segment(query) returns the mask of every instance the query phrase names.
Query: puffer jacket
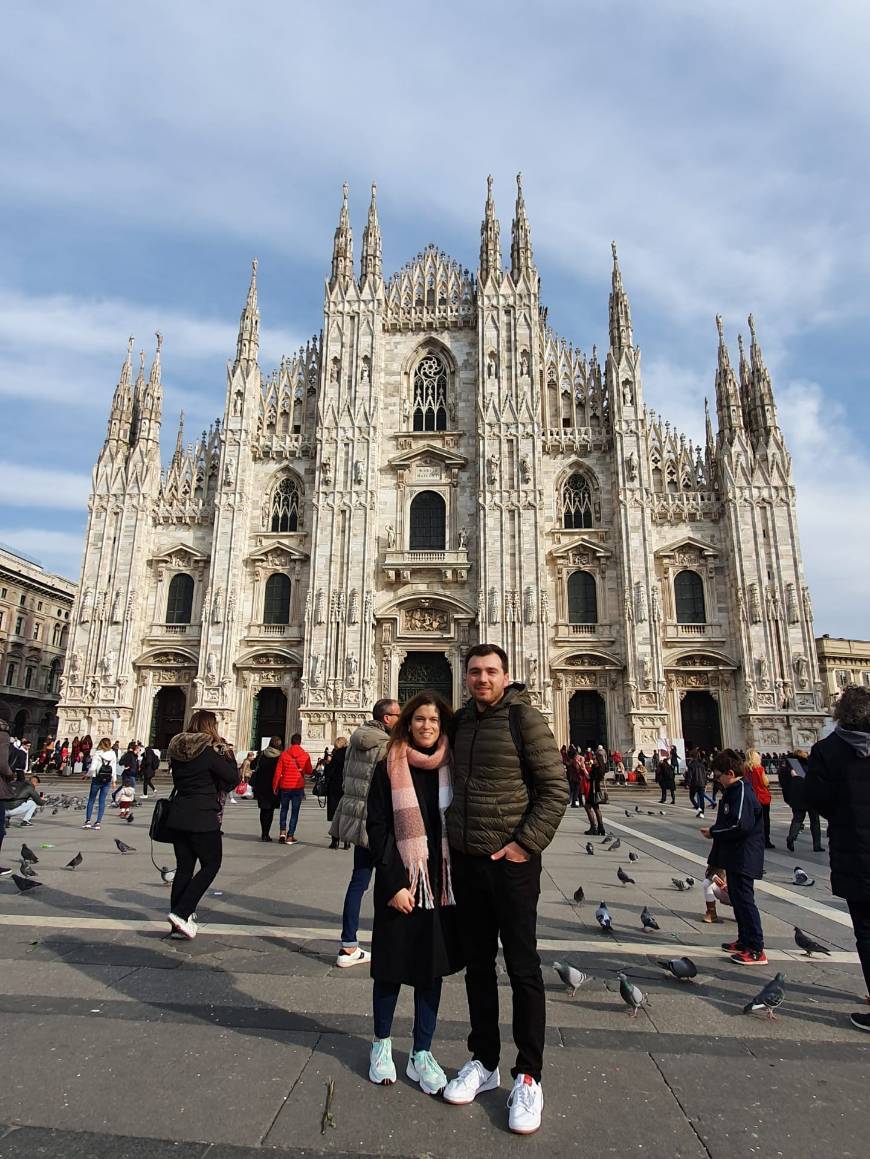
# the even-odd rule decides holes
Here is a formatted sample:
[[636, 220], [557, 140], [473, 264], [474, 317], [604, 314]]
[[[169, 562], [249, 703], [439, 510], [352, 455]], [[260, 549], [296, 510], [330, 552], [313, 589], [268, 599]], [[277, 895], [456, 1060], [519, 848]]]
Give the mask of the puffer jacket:
[[805, 804], [828, 819], [829, 847], [832, 891], [837, 896], [850, 900], [866, 901], [870, 894], [870, 742], [869, 735], [836, 730], [816, 743], [811, 750], [805, 788]]
[[330, 836], [334, 839], [368, 848], [368, 840], [366, 830], [366, 808], [369, 791], [375, 767], [385, 754], [389, 736], [386, 726], [381, 722], [372, 719], [355, 730], [348, 744], [343, 773], [344, 792], [337, 805], [330, 829]]
[[[453, 722], [454, 798], [446, 816], [450, 845], [462, 853], [487, 857], [513, 840], [531, 854], [540, 854], [551, 841], [568, 805], [569, 791], [561, 756], [544, 717], [533, 706], [523, 684], [510, 684], [501, 701], [479, 714], [473, 699], [458, 712]], [[509, 712], [512, 705], [517, 705], [526, 769], [532, 788], [531, 797], [524, 779], [520, 759], [511, 734]]]

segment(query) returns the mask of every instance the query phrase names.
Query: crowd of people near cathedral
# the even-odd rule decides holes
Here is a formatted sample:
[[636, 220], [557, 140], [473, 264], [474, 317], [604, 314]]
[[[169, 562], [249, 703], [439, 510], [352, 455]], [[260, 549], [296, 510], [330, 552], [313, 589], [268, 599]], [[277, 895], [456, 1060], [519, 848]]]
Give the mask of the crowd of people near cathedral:
[[[542, 1069], [546, 1031], [545, 990], [535, 941], [542, 857], [568, 807], [586, 810], [589, 836], [605, 834], [605, 807], [612, 787], [657, 784], [661, 803], [674, 802], [680, 781], [711, 845], [703, 886], [706, 923], [720, 922], [717, 905], [733, 909], [738, 935], [722, 945], [738, 965], [767, 965], [762, 924], [754, 894], [771, 841], [771, 786], [775, 778], [792, 815], [784, 844], [793, 852], [808, 818], [813, 851], [823, 853], [821, 825], [827, 823], [833, 893], [847, 901], [865, 980], [870, 991], [870, 689], [850, 685], [833, 708], [834, 730], [811, 749], [782, 754], [691, 748], [684, 756], [665, 740], [628, 761], [601, 743], [557, 748], [549, 727], [521, 684], [510, 682], [507, 655], [495, 644], [472, 647], [466, 662], [467, 702], [455, 712], [434, 692], [421, 692], [403, 705], [389, 697], [374, 704], [371, 719], [313, 761], [297, 732], [286, 747], [279, 735], [239, 759], [220, 733], [214, 713], [199, 709], [166, 749], [172, 787], [165, 824], [176, 855], [168, 919], [173, 939], [197, 937], [196, 908], [221, 868], [223, 812], [250, 799], [257, 806], [261, 842], [270, 842], [277, 812], [279, 845], [296, 845], [302, 799], [309, 787], [325, 802], [330, 849], [353, 849], [336, 964], [341, 970], [368, 963], [373, 983], [373, 1033], [368, 1074], [374, 1084], [393, 1084], [392, 1021], [402, 985], [414, 989], [413, 1039], [405, 1073], [425, 1091], [461, 1105], [500, 1085], [499, 1001], [495, 962], [500, 942], [513, 995], [513, 1032], [517, 1053], [509, 1102], [509, 1128], [520, 1134], [538, 1130], [543, 1112]], [[84, 829], [99, 829], [110, 794], [122, 820], [132, 823], [139, 785], [143, 801], [156, 792], [154, 778], [163, 755], [154, 746], [85, 737], [45, 745], [31, 768], [26, 746], [10, 737], [0, 704], [0, 847], [8, 823], [32, 824], [40, 806], [39, 773], [66, 769], [90, 782]], [[470, 1058], [450, 1081], [432, 1052], [443, 978], [465, 969]], [[374, 876], [374, 922], [370, 952], [358, 945], [359, 909]], [[856, 1028], [870, 1031], [870, 1014], [857, 1013], [850, 1018]], [[716, 819], [705, 819], [719, 797]]]

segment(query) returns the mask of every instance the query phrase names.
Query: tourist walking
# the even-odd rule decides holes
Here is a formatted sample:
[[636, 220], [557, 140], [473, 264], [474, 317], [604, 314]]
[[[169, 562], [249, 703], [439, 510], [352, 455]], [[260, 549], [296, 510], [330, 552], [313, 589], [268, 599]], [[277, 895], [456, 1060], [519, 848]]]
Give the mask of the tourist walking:
[[358, 946], [358, 930], [362, 898], [370, 884], [374, 865], [368, 846], [366, 827], [367, 800], [375, 767], [385, 755], [390, 731], [400, 714], [400, 706], [394, 698], [382, 698], [374, 704], [371, 719], [355, 730], [350, 739], [344, 766], [344, 791], [337, 807], [330, 831], [331, 838], [353, 845], [353, 868], [343, 904], [341, 942], [335, 965], [345, 968], [370, 961], [370, 954]]
[[262, 842], [269, 842], [273, 840], [270, 833], [275, 811], [280, 802], [273, 788], [274, 775], [283, 747], [283, 737], [272, 736], [267, 747], [258, 754], [251, 763], [252, 773], [250, 783], [258, 805]]
[[591, 755], [587, 755], [585, 762], [585, 779], [582, 783], [584, 806], [590, 825], [585, 835], [606, 835], [600, 806], [605, 800], [604, 774], [604, 766]]
[[687, 757], [686, 773], [688, 790], [693, 806], [696, 810], [696, 817], [704, 818], [705, 794], [707, 775], [706, 766], [698, 750], [692, 750]]
[[724, 749], [712, 761], [713, 774], [723, 792], [715, 824], [701, 829], [702, 835], [713, 840], [708, 866], [724, 869], [727, 875], [727, 889], [737, 924], [738, 936], [733, 943], [723, 943], [723, 948], [731, 953], [731, 961], [746, 965], [767, 964], [761, 920], [754, 896], [754, 881], [763, 876], [764, 856], [763, 817], [761, 808], [750, 786], [742, 776], [744, 761], [734, 750]]
[[446, 730], [453, 713], [435, 693], [422, 692], [406, 703], [393, 729], [386, 756], [375, 767], [367, 805], [366, 833], [375, 867], [374, 908], [371, 966], [373, 985], [374, 1039], [371, 1046], [369, 1079], [377, 1084], [395, 1083], [396, 1071], [392, 1056], [391, 1027], [402, 984], [414, 988], [413, 1041], [405, 1073], [430, 1096], [442, 1092], [448, 1080], [431, 1052], [444, 977], [462, 969], [445, 815], [452, 798], [451, 757]]
[[161, 756], [160, 750], [148, 744], [141, 758], [140, 769], [143, 781], [143, 799], [148, 798], [149, 792], [156, 793], [156, 788], [153, 779], [157, 772]]
[[466, 967], [465, 981], [471, 1031], [467, 1042], [472, 1056], [446, 1088], [443, 1097], [453, 1104], [471, 1103], [477, 1094], [500, 1086], [499, 995], [496, 964], [500, 940], [513, 996], [513, 1034], [517, 1051], [509, 1109], [508, 1127], [517, 1133], [530, 1134], [540, 1127], [543, 1105], [541, 1082], [546, 1025], [545, 992], [536, 942], [537, 905], [540, 892], [541, 854], [551, 841], [568, 805], [568, 788], [560, 754], [545, 719], [532, 704], [523, 684], [510, 683], [507, 656], [500, 646], [483, 643], [470, 648], [465, 663], [469, 700], [454, 719], [454, 798], [447, 817], [458, 918]]
[[[851, 684], [845, 689], [833, 707], [834, 731], [814, 745], [810, 753], [805, 792], [805, 803], [826, 817], [828, 824], [832, 892], [847, 902], [868, 995], [864, 1000], [870, 1003], [870, 689]], [[851, 1022], [858, 1029], [870, 1032], [870, 1013], [851, 1014]]]
[[167, 748], [174, 791], [170, 801], [167, 827], [172, 837], [176, 860], [176, 872], [172, 883], [171, 906], [168, 920], [176, 934], [191, 939], [197, 934], [195, 912], [199, 902], [219, 872], [222, 860], [222, 820], [224, 799], [238, 781], [238, 768], [232, 748], [220, 737], [215, 714], [207, 710], [199, 710], [193, 714], [185, 732], [174, 735]]
[[[347, 753], [347, 737], [337, 737], [330, 761], [325, 768], [326, 804], [327, 821], [332, 823], [339, 802], [343, 794], [344, 766]], [[338, 849], [338, 839], [332, 835], [329, 849]], [[345, 848], [349, 847], [349, 843], [345, 843]]]
[[667, 794], [670, 793], [671, 803], [675, 804], [676, 775], [667, 750], [663, 749], [660, 753], [660, 757], [657, 770], [657, 778], [660, 790], [660, 804], [666, 803]]
[[[90, 753], [90, 763], [88, 773], [90, 780], [89, 794], [86, 809], [86, 816], [83, 829], [100, 829], [109, 792], [115, 788], [119, 774], [117, 758], [110, 737], [104, 737]], [[92, 817], [95, 804], [97, 809], [96, 822], [92, 825]]]
[[581, 783], [583, 779], [582, 763], [576, 748], [572, 745], [567, 751], [567, 778], [569, 787], [570, 807], [575, 808], [580, 807], [582, 794], [581, 789]]
[[770, 814], [772, 798], [770, 790], [768, 777], [764, 768], [760, 754], [757, 750], [751, 749], [747, 751], [744, 775], [748, 781], [762, 809], [763, 816], [765, 848], [774, 850], [775, 846], [771, 841], [771, 827]]
[[780, 764], [779, 779], [784, 799], [793, 813], [786, 840], [786, 846], [790, 852], [795, 852], [795, 843], [808, 816], [812, 841], [813, 852], [824, 852], [821, 842], [821, 827], [819, 814], [817, 810], [808, 806], [805, 795], [806, 777], [808, 767], [807, 752], [803, 750], [795, 750], [794, 755], [785, 757]]
[[301, 744], [301, 734], [296, 733], [291, 736], [290, 747], [282, 752], [278, 760], [273, 778], [273, 790], [280, 798], [279, 830], [279, 843], [293, 843], [297, 840], [295, 836], [301, 804], [304, 795], [305, 777], [312, 775], [312, 763], [309, 755]]

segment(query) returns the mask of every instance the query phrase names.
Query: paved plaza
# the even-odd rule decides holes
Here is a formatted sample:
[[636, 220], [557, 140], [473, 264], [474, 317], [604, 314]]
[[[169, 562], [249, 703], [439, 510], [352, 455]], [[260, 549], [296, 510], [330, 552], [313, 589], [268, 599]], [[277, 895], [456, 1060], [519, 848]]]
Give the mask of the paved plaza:
[[[410, 992], [403, 993], [393, 1039], [400, 1079], [392, 1088], [373, 1087], [367, 1080], [371, 987], [366, 967], [335, 968], [340, 909], [353, 855], [327, 849], [325, 814], [311, 796], [304, 802], [296, 846], [261, 844], [254, 803], [227, 806], [224, 868], [200, 908], [201, 935], [192, 943], [167, 939], [168, 890], [149, 860], [146, 801], [131, 826], [108, 813], [101, 832], [82, 832], [82, 812], [45, 810], [30, 829], [11, 828], [2, 854], [13, 865], [23, 837], [38, 854], [41, 888], [21, 896], [10, 879], [0, 881], [0, 1062], [0, 1159], [73, 1157], [239, 1159], [273, 1149], [294, 1154], [426, 1156], [631, 1155], [654, 1157], [810, 1156], [822, 1149], [847, 1157], [867, 1154], [860, 1133], [870, 1073], [870, 1039], [848, 1024], [865, 993], [845, 906], [830, 895], [826, 855], [809, 852], [809, 835], [801, 835], [796, 856], [785, 852], [785, 806], [773, 803], [775, 850], [758, 890], [771, 966], [745, 969], [728, 961], [718, 944], [734, 935], [734, 923], [704, 926], [701, 887], [678, 893], [671, 877], [702, 874], [707, 844], [684, 794], [660, 817], [657, 792], [614, 790], [604, 820], [623, 843], [618, 853], [584, 853], [586, 814], [570, 809], [545, 859], [539, 933], [548, 997], [544, 1124], [537, 1136], [521, 1138], [508, 1133], [506, 1107], [512, 1049], [503, 1051], [502, 1088], [461, 1109], [425, 1096], [403, 1076], [410, 1030]], [[466, 1060], [466, 1006], [461, 976], [446, 981], [434, 1051], [448, 1072]], [[778, 969], [786, 974], [786, 1000], [776, 1021], [741, 1014], [741, 1008]], [[621, 967], [650, 997], [637, 1019], [629, 1019], [615, 978]], [[697, 981], [680, 985], [657, 966], [655, 960], [683, 954], [698, 963]], [[795, 923], [832, 948], [831, 958], [807, 960], [792, 941]], [[550, 966], [566, 959], [593, 978], [570, 998]], [[599, 934], [593, 910], [604, 898], [614, 919], [615, 937]], [[790, 883], [797, 863], [816, 877], [815, 887], [801, 890]], [[510, 1044], [510, 992], [502, 975], [503, 1038]], [[638, 916], [646, 903], [662, 930], [644, 934]], [[328, 1080], [334, 1080], [333, 1126], [323, 1125]], [[80, 849], [85, 861], [75, 873], [61, 867]], [[171, 847], [155, 846], [157, 864], [172, 863]], [[115, 850], [116, 835], [136, 847], [125, 857]], [[363, 931], [371, 927], [371, 894], [364, 902]], [[636, 886], [617, 881], [619, 865], [630, 871]], [[578, 884], [585, 889], [585, 904], [572, 901]], [[78, 782], [63, 782], [62, 791], [78, 794]]]

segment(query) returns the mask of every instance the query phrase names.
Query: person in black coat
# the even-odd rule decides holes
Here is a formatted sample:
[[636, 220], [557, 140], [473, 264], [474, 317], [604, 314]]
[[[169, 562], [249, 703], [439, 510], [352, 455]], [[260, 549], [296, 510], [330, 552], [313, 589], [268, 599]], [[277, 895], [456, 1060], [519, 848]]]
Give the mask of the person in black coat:
[[722, 946], [732, 951], [732, 960], [741, 964], [766, 964], [763, 930], [754, 895], [754, 880], [762, 878], [764, 865], [764, 822], [762, 809], [750, 786], [742, 777], [744, 761], [735, 750], [724, 749], [712, 761], [712, 771], [722, 793], [716, 821], [712, 826], [700, 829], [703, 836], [714, 839], [709, 859], [709, 865], [726, 870], [728, 890], [738, 928], [737, 941]]
[[271, 842], [270, 830], [279, 801], [272, 787], [275, 769], [283, 748], [283, 738], [273, 735], [266, 749], [262, 750], [251, 763], [252, 774], [249, 782], [258, 804], [261, 829], [261, 842]]
[[787, 849], [794, 853], [796, 840], [808, 814], [814, 852], [825, 852], [821, 842], [821, 829], [819, 811], [808, 806], [805, 795], [806, 777], [808, 767], [807, 754], [804, 750], [796, 750], [794, 755], [785, 757], [780, 764], [778, 776], [784, 800], [792, 812], [792, 818], [786, 840]]
[[148, 745], [145, 749], [140, 761], [140, 770], [143, 780], [143, 799], [148, 797], [149, 789], [152, 793], [156, 793], [156, 788], [153, 781], [153, 778], [157, 771], [159, 766], [160, 757], [159, 753], [152, 745]]
[[[396, 1077], [391, 1052], [391, 1024], [402, 984], [414, 987], [413, 1046], [406, 1073], [428, 1094], [436, 1094], [446, 1086], [446, 1076], [431, 1054], [443, 977], [463, 968], [452, 890], [444, 815], [452, 797], [452, 760], [446, 734], [452, 712], [435, 694], [423, 692], [412, 698], [404, 707], [392, 731], [387, 757], [375, 766], [367, 800], [366, 827], [369, 849], [375, 866], [374, 917], [370, 973], [373, 979], [374, 1038], [368, 1078], [375, 1083], [393, 1083]], [[413, 832], [420, 861], [412, 858], [408, 834]], [[394, 804], [401, 801], [398, 828]], [[424, 840], [425, 854], [419, 854], [419, 845]]]
[[674, 768], [668, 755], [662, 750], [657, 773], [657, 777], [661, 793], [660, 803], [665, 804], [668, 791], [671, 796], [671, 803], [675, 804], [676, 775]]
[[[866, 985], [870, 994], [870, 689], [854, 685], [846, 688], [833, 708], [835, 728], [831, 734], [816, 743], [811, 750], [805, 788], [806, 803], [827, 818], [829, 825], [829, 848], [832, 892], [847, 901]], [[870, 1014], [851, 1015], [851, 1022], [859, 1029], [870, 1030]]]
[[[196, 924], [193, 915], [200, 900], [217, 875], [222, 861], [222, 839], [221, 826], [224, 798], [238, 783], [238, 767], [232, 750], [219, 735], [215, 713], [200, 709], [193, 714], [186, 731], [173, 737], [168, 748], [173, 787], [167, 825], [172, 837], [176, 858], [176, 870], [172, 885], [171, 908], [168, 918], [174, 932], [191, 939], [196, 936]], [[195, 872], [197, 861], [201, 867]]]
[[[327, 821], [331, 823], [333, 819], [344, 790], [344, 766], [347, 753], [347, 738], [339, 737], [336, 741], [331, 757], [325, 769], [326, 803]], [[332, 836], [329, 848], [334, 849], [338, 848], [338, 839]], [[344, 848], [348, 848], [347, 842]]]

